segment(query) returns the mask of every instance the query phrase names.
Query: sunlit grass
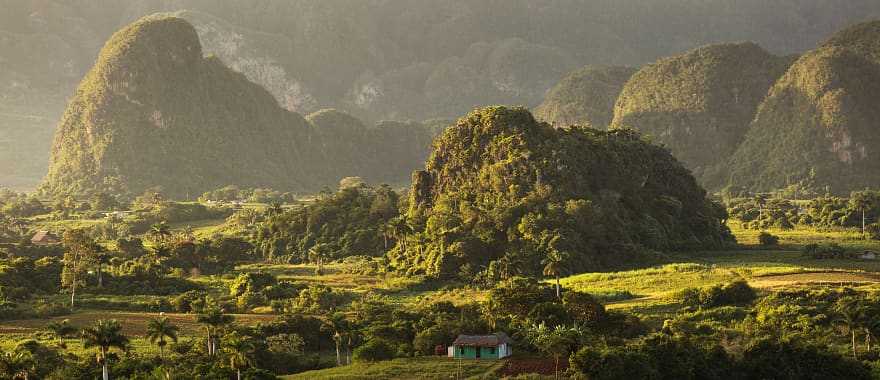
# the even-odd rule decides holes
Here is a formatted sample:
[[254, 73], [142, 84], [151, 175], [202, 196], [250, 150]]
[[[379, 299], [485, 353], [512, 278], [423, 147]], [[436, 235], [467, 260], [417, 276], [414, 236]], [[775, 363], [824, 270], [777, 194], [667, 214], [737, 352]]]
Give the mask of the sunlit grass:
[[[466, 378], [489, 374], [503, 365], [503, 361], [495, 360], [457, 360], [445, 357], [429, 356], [428, 357], [402, 358], [374, 363], [356, 363], [351, 365], [321, 370], [309, 371], [293, 375], [283, 376], [282, 379], [293, 380], [350, 379], [399, 379], [403, 380], [414, 379], [441, 379]], [[455, 377], [459, 372], [462, 377]]]

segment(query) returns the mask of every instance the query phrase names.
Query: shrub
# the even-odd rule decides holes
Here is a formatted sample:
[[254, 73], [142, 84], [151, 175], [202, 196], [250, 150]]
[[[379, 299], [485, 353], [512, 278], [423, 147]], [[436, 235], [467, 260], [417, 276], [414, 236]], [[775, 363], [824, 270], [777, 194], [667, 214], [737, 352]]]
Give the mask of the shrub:
[[870, 372], [864, 364], [818, 346], [803, 345], [791, 342], [771, 340], [764, 340], [753, 345], [744, 352], [740, 365], [742, 373], [748, 378], [755, 379], [870, 379]]
[[199, 312], [204, 306], [206, 293], [202, 291], [195, 290], [189, 291], [172, 298], [171, 303], [174, 311], [182, 313]]
[[234, 280], [230, 286], [230, 295], [235, 296], [240, 296], [246, 293], [254, 293], [262, 291], [265, 288], [275, 284], [277, 281], [275, 277], [269, 273], [259, 272], [253, 273], [242, 273]]
[[599, 380], [604, 379], [643, 379], [656, 377], [657, 373], [646, 356], [622, 347], [613, 347], [602, 350], [588, 346], [581, 349], [570, 357], [570, 367], [580, 373], [587, 375], [589, 379]]
[[834, 243], [828, 244], [809, 244], [803, 247], [803, 252], [805, 256], [814, 259], [838, 259], [849, 258], [848, 254], [844, 248]]
[[673, 297], [685, 306], [704, 308], [709, 308], [728, 305], [739, 305], [751, 302], [756, 298], [756, 294], [746, 281], [739, 280], [728, 284], [722, 285], [720, 284], [703, 288], [687, 288], [680, 291]]
[[528, 314], [528, 318], [533, 321], [540, 323], [544, 323], [549, 326], [565, 325], [569, 318], [566, 308], [562, 305], [554, 302], [543, 302], [535, 305]]
[[760, 245], [766, 247], [770, 247], [778, 245], [779, 237], [771, 234], [765, 231], [758, 234], [758, 240]]
[[605, 307], [591, 295], [583, 292], [570, 291], [563, 294], [563, 304], [569, 317], [581, 323], [585, 323], [594, 324], [600, 322], [605, 316]]
[[874, 223], [867, 226], [866, 227], [866, 233], [867, 231], [869, 237], [874, 240], [880, 240], [880, 223]]
[[353, 360], [356, 362], [373, 362], [393, 359], [396, 351], [392, 345], [381, 339], [373, 339], [368, 341], [363, 345], [354, 350], [353, 355]]

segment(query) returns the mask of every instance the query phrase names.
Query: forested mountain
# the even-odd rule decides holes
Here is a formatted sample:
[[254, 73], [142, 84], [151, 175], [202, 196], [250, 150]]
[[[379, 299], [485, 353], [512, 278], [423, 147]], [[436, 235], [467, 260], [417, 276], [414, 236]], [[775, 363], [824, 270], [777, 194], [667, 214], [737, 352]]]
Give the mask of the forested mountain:
[[635, 128], [655, 141], [669, 147], [673, 154], [694, 172], [695, 176], [708, 187], [717, 188], [722, 181], [727, 159], [739, 145], [768, 90], [787, 68], [792, 59], [772, 55], [753, 43], [707, 45], [678, 56], [670, 57], [645, 66], [630, 79], [624, 87], [616, 103], [611, 128]]
[[157, 12], [172, 12], [194, 24], [206, 53], [218, 56], [226, 65], [267, 89], [283, 108], [306, 114], [328, 107], [342, 110], [370, 123], [384, 119], [400, 120], [456, 117], [477, 105], [500, 104], [539, 105], [546, 91], [571, 69], [588, 65], [620, 65], [637, 66], [705, 44], [745, 40], [754, 41], [777, 55], [803, 52], [834, 31], [856, 21], [880, 16], [880, 5], [876, 1], [818, 2], [810, 0], [740, 1], [733, 7], [726, 1], [663, 0], [646, 3], [609, 0], [416, 0], [320, 0], [243, 2], [227, 0], [113, 0], [0, 0], [0, 127], [0, 163], [0, 184], [30, 187], [44, 174], [51, 133], [76, 85], [93, 64], [102, 45], [114, 31], [143, 16]]
[[719, 248], [733, 241], [725, 223], [726, 213], [722, 207], [708, 200], [704, 191], [689, 172], [665, 149], [646, 142], [633, 130], [602, 131], [580, 127], [554, 129], [548, 124], [535, 121], [528, 111], [521, 108], [489, 107], [473, 111], [437, 138], [424, 170], [414, 173], [408, 216], [414, 238], [406, 239], [388, 254], [390, 265], [400, 271], [446, 277], [472, 278], [475, 273], [499, 279], [512, 274], [536, 274], [546, 257], [555, 257], [574, 272], [608, 269], [627, 263], [643, 261], [646, 250]]
[[856, 25], [838, 32], [822, 45], [800, 57], [774, 86], [762, 104], [745, 139], [730, 162], [731, 173], [729, 183], [732, 188], [763, 191], [791, 186], [807, 189], [826, 189], [839, 193], [880, 186], [880, 68], [880, 21]]
[[[270, 93], [241, 74], [228, 68], [215, 56], [204, 57], [198, 35], [192, 25], [179, 17], [148, 16], [114, 34], [101, 51], [99, 60], [81, 83], [67, 109], [55, 135], [48, 176], [41, 189], [52, 194], [86, 194], [103, 191], [119, 194], [135, 194], [157, 186], [173, 197], [193, 197], [206, 191], [231, 184], [247, 187], [265, 187], [288, 190], [313, 191], [338, 182], [341, 177], [359, 175], [368, 180], [402, 182], [427, 153], [431, 135], [428, 128], [417, 123], [396, 129], [394, 141], [388, 141], [388, 127], [368, 128], [358, 120], [341, 112], [329, 110], [314, 113], [307, 118], [280, 107]], [[389, 157], [377, 154], [387, 144], [408, 162], [383, 162]]]
[[557, 127], [565, 127], [575, 124], [600, 129], [604, 129], [608, 127], [612, 120], [615, 104], [623, 87], [637, 69], [627, 67], [587, 66], [571, 73], [550, 90], [544, 100], [534, 111], [536, 118], [549, 123]]

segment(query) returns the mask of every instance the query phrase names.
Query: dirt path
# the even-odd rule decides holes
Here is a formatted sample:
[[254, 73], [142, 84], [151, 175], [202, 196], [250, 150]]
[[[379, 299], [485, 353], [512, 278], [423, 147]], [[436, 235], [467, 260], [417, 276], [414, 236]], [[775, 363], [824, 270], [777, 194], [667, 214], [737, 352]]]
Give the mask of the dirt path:
[[880, 282], [880, 274], [868, 272], [857, 272], [829, 271], [827, 272], [822, 272], [800, 273], [754, 277], [748, 280], [751, 286], [759, 288], [768, 288], [793, 285], [814, 284], [867, 284]]

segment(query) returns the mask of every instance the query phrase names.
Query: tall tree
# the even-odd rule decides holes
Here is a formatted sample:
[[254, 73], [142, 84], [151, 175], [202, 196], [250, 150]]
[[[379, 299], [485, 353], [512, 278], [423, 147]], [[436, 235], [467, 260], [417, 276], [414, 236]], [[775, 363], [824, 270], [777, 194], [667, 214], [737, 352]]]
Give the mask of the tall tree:
[[864, 314], [865, 316], [865, 306], [862, 301], [856, 297], [849, 296], [840, 299], [836, 302], [834, 309], [836, 316], [833, 323], [842, 328], [847, 334], [851, 335], [851, 345], [853, 356], [858, 361], [856, 337], [858, 331], [864, 329], [865, 325]]
[[555, 277], [555, 285], [556, 297], [561, 300], [561, 290], [560, 277], [564, 270], [565, 262], [567, 258], [566, 254], [556, 249], [552, 249], [547, 252], [547, 256], [543, 259], [542, 264], [544, 265], [543, 272], [544, 276], [551, 276]]
[[216, 307], [212, 307], [204, 313], [200, 314], [195, 318], [197, 322], [205, 325], [207, 336], [207, 353], [212, 356], [216, 354], [217, 340], [222, 329], [233, 322], [234, 318], [232, 315], [224, 314], [223, 311]]
[[171, 231], [166, 221], [162, 221], [157, 223], [152, 224], [150, 228], [149, 234], [154, 241], [159, 242], [164, 242], [167, 238], [171, 236]]
[[68, 319], [65, 319], [59, 322], [52, 322], [48, 324], [46, 328], [56, 337], [58, 338], [59, 346], [64, 347], [64, 339], [77, 331], [77, 327], [71, 325]]
[[99, 347], [99, 361], [102, 366], [102, 376], [103, 380], [109, 380], [109, 370], [107, 354], [111, 348], [116, 348], [122, 350], [127, 350], [129, 344], [129, 340], [122, 332], [122, 328], [118, 321], [114, 320], [98, 320], [93, 326], [83, 330], [84, 348]]
[[343, 365], [342, 354], [342, 344], [347, 340], [351, 327], [351, 323], [346, 318], [345, 314], [340, 312], [336, 312], [327, 320], [321, 328], [326, 331], [331, 332], [335, 343], [336, 353], [336, 365], [339, 366]]
[[73, 229], [66, 231], [61, 241], [65, 247], [64, 262], [61, 279], [62, 287], [68, 289], [70, 293], [70, 305], [72, 309], [75, 305], [75, 296], [78, 285], [83, 282], [83, 275], [86, 268], [85, 263], [93, 260], [94, 256], [103, 249], [81, 229]]
[[164, 358], [164, 348], [167, 344], [169, 340], [176, 343], [178, 339], [179, 328], [175, 325], [166, 317], [161, 317], [150, 320], [147, 327], [147, 332], [146, 336], [152, 344], [156, 344], [160, 350], [160, 358]]
[[37, 363], [29, 352], [5, 352], [0, 357], [0, 372], [10, 376], [10, 380], [28, 380], [31, 373], [35, 372]]
[[237, 380], [241, 380], [241, 369], [254, 365], [253, 355], [255, 350], [254, 344], [246, 337], [242, 337], [239, 333], [234, 332], [224, 337], [223, 350], [229, 362], [231, 368], [236, 371], [237, 376]]
[[529, 327], [527, 334], [528, 338], [533, 345], [546, 354], [552, 356], [555, 362], [555, 378], [559, 379], [559, 362], [560, 358], [568, 356], [579, 340], [580, 329], [563, 326], [557, 326], [551, 329], [543, 323]]

